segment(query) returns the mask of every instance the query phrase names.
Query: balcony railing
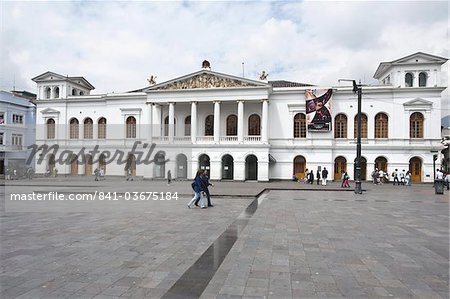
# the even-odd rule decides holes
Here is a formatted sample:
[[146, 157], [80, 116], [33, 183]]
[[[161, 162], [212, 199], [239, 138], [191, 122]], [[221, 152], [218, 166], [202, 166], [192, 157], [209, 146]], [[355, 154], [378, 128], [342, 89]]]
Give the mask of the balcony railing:
[[219, 140], [220, 140], [220, 143], [237, 143], [238, 141], [238, 137], [236, 136], [221, 136]]
[[245, 136], [244, 139], [244, 143], [257, 143], [261, 142], [261, 136]]
[[198, 144], [199, 143], [213, 143], [214, 141], [214, 137], [212, 136], [199, 136], [196, 139]]

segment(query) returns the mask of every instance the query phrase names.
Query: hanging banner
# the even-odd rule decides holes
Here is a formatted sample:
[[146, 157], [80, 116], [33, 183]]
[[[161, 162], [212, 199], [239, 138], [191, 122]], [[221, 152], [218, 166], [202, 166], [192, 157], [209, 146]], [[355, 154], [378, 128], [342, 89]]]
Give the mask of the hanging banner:
[[309, 89], [305, 91], [306, 109], [306, 124], [309, 131], [320, 131], [327, 132], [331, 130], [332, 117], [331, 116], [331, 111], [332, 89], [315, 90]]

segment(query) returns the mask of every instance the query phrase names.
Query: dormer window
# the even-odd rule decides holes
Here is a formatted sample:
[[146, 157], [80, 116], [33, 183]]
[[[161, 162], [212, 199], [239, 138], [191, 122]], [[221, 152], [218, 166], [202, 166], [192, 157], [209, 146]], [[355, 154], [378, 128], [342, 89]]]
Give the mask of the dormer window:
[[408, 87], [412, 87], [413, 85], [413, 75], [411, 73], [407, 73], [405, 76], [405, 86]]
[[427, 85], [427, 74], [425, 72], [421, 72], [419, 75], [419, 87], [426, 87]]

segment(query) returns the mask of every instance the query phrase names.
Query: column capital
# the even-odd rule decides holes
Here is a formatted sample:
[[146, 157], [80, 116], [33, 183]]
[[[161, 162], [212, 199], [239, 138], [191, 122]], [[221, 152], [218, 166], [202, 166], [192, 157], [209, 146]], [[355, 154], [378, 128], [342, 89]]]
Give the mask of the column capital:
[[175, 105], [177, 103], [172, 101], [167, 103], [170, 105]]
[[198, 104], [198, 102], [196, 101], [190, 101], [190, 104]]
[[269, 100], [267, 99], [261, 99], [261, 102], [265, 102], [269, 103]]
[[216, 104], [216, 103], [220, 104], [222, 102], [219, 100], [213, 100], [213, 103]]
[[244, 103], [246, 101], [244, 100], [236, 100], [237, 103]]

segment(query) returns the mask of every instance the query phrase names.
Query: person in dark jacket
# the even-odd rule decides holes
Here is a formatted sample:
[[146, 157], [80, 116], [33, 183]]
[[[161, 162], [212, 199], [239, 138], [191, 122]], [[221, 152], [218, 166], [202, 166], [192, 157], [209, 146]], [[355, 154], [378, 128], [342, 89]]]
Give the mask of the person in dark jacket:
[[327, 184], [327, 180], [328, 172], [325, 166], [324, 169], [322, 171], [322, 185], [326, 186]]
[[201, 203], [201, 208], [206, 208], [206, 207], [203, 196], [202, 197], [203, 188], [202, 171], [200, 170], [198, 170], [194, 179], [194, 181], [192, 184], [193, 189], [195, 194], [194, 196], [188, 204], [188, 208], [191, 208], [191, 205], [198, 200], [202, 199], [200, 205]]
[[[213, 205], [211, 203], [210, 197], [210, 193], [208, 187], [211, 186], [215, 186], [209, 182], [209, 179], [208, 172], [206, 169], [201, 176], [203, 184], [202, 186], [203, 190], [202, 190], [206, 195], [207, 199], [208, 207], [213, 207]], [[198, 204], [199, 199], [197, 199], [195, 203], [196, 207]]]
[[312, 169], [309, 174], [309, 183], [312, 184], [314, 183], [314, 173]]
[[317, 185], [319, 185], [321, 177], [320, 175], [320, 171], [318, 169], [316, 173], [317, 179], [316, 177], [317, 181]]

